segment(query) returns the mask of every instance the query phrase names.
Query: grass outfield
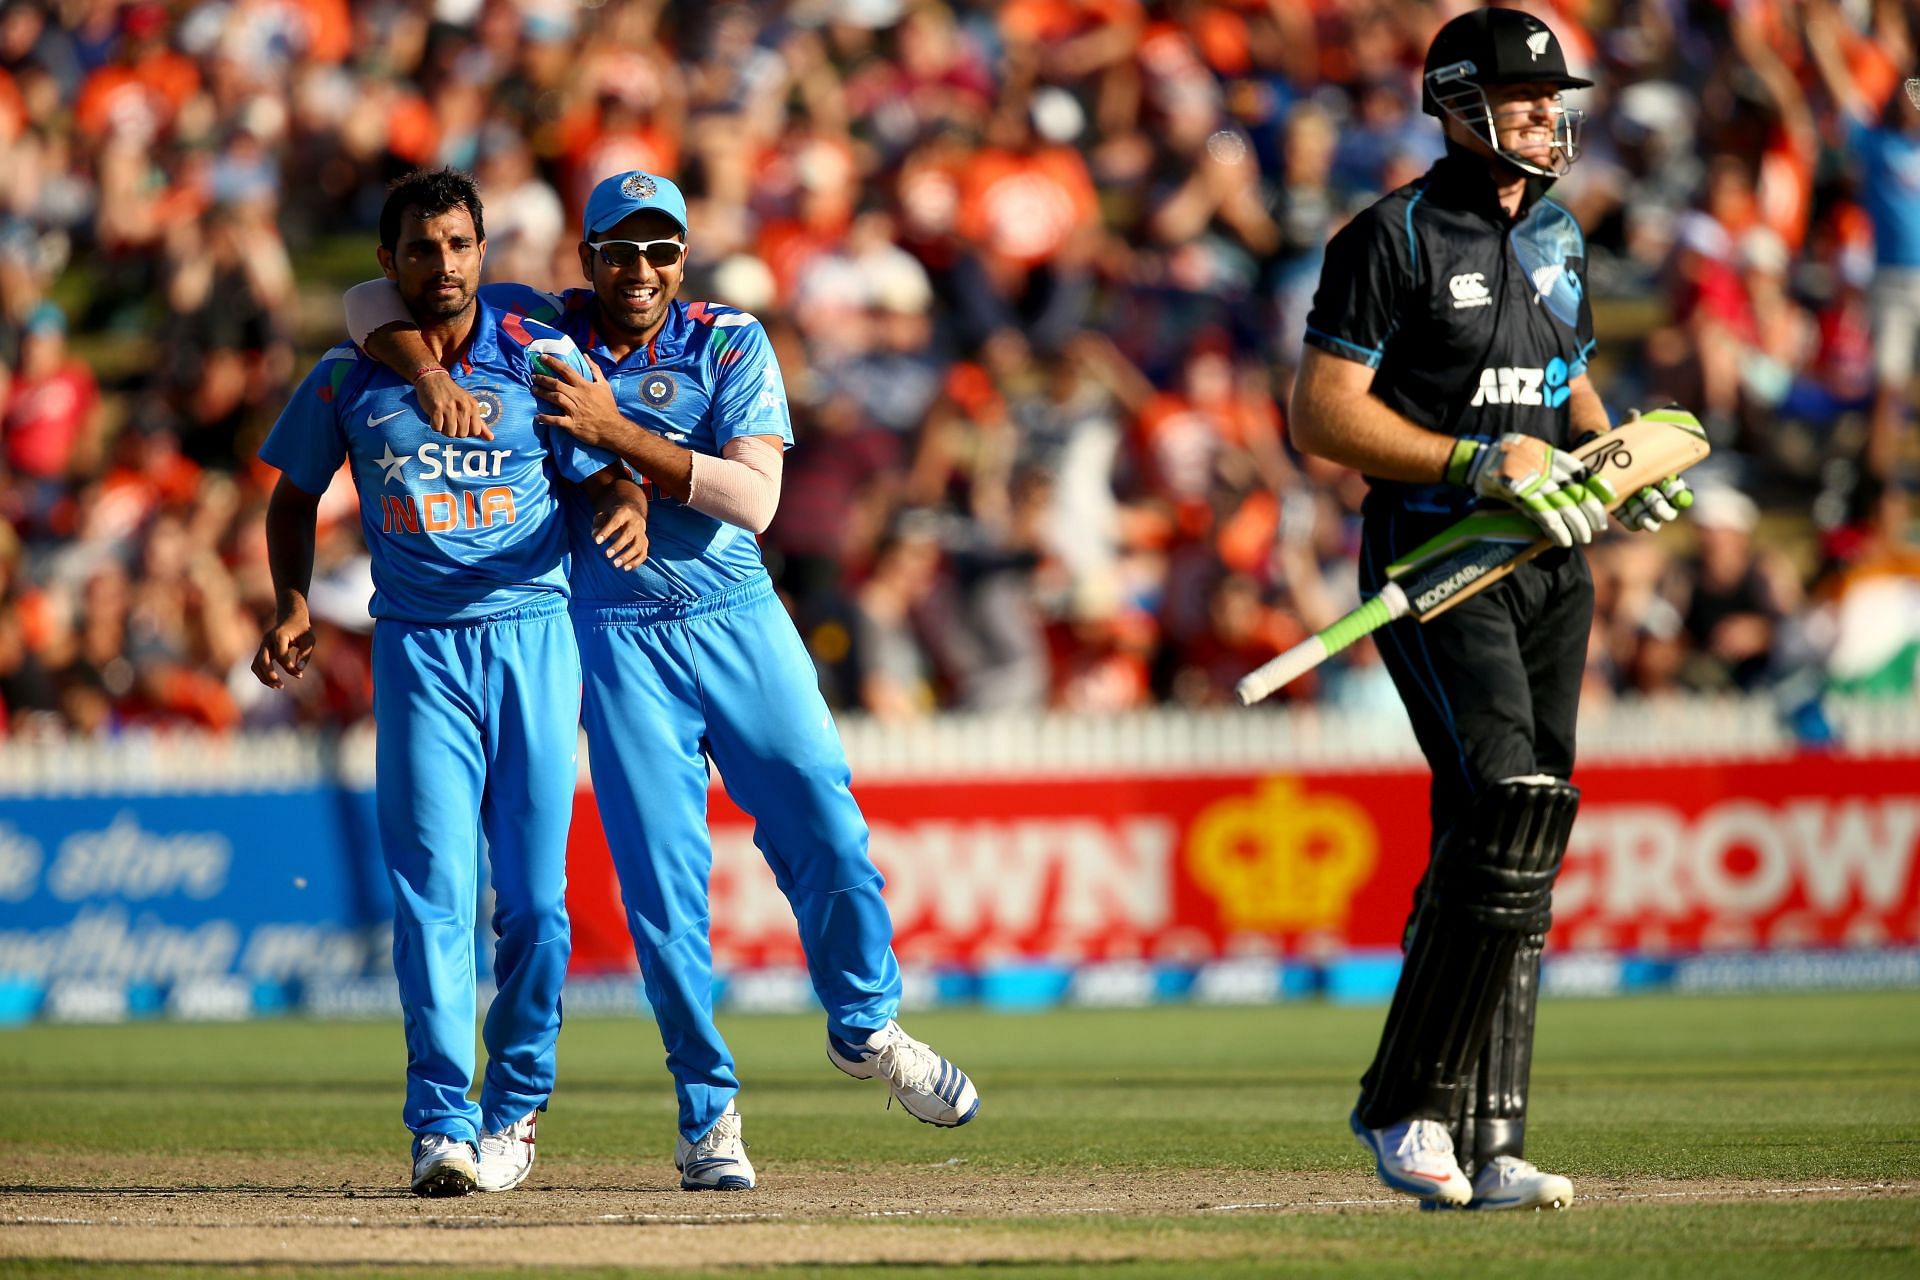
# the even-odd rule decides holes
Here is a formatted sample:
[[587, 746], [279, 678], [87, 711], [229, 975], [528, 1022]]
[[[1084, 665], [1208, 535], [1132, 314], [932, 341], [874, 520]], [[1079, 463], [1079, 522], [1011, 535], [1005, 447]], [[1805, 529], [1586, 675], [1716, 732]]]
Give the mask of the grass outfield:
[[972, 1072], [984, 1100], [978, 1120], [950, 1133], [884, 1113], [880, 1087], [844, 1080], [825, 1063], [817, 1019], [754, 1017], [727, 1022], [746, 1086], [740, 1102], [763, 1189], [748, 1196], [691, 1196], [672, 1190], [673, 1099], [649, 1022], [575, 1021], [562, 1034], [560, 1080], [528, 1188], [510, 1195], [424, 1203], [401, 1195], [406, 1139], [397, 1122], [404, 1055], [397, 1026], [292, 1022], [226, 1026], [34, 1027], [0, 1033], [0, 1064], [17, 1100], [0, 1123], [0, 1273], [35, 1275], [190, 1275], [187, 1258], [219, 1263], [220, 1274], [398, 1274], [384, 1264], [454, 1251], [462, 1275], [508, 1274], [502, 1263], [620, 1264], [687, 1274], [747, 1274], [875, 1276], [898, 1260], [919, 1276], [990, 1262], [996, 1276], [1375, 1275], [1398, 1263], [1435, 1277], [1521, 1264], [1559, 1275], [1914, 1275], [1920, 1270], [1920, 993], [1548, 1002], [1542, 1011], [1529, 1156], [1572, 1177], [1582, 1198], [1563, 1215], [1423, 1215], [1376, 1187], [1343, 1122], [1383, 1011], [1312, 1005], [995, 1016], [969, 1012], [915, 1015], [908, 1025]]

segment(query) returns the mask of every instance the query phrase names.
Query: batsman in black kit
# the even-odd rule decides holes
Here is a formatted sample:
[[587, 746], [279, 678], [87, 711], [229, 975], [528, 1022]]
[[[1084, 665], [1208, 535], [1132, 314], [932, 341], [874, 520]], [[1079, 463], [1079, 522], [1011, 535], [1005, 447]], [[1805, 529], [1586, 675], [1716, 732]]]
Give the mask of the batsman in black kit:
[[[1483, 9], [1448, 22], [1425, 58], [1424, 109], [1442, 121], [1448, 152], [1426, 175], [1363, 211], [1330, 242], [1291, 405], [1295, 445], [1369, 476], [1360, 570], [1363, 595], [1380, 591], [1388, 565], [1487, 499], [1508, 502], [1529, 516], [1556, 545], [1509, 577], [1423, 625], [1404, 620], [1380, 632], [1380, 648], [1433, 772], [1431, 860], [1407, 927], [1405, 966], [1352, 1122], [1387, 1185], [1435, 1205], [1529, 1209], [1570, 1202], [1572, 1184], [1523, 1160], [1525, 1113], [1541, 949], [1550, 921], [1550, 897], [1580, 797], [1571, 785], [1576, 711], [1593, 605], [1593, 585], [1580, 547], [1606, 528], [1607, 512], [1568, 449], [1611, 423], [1586, 373], [1594, 329], [1584, 286], [1585, 242], [1574, 217], [1544, 194], [1577, 156], [1581, 113], [1562, 105], [1561, 91], [1591, 84], [1570, 74], [1556, 37], [1544, 23], [1516, 9]], [[1649, 529], [1675, 517], [1682, 482], [1638, 492], [1619, 511], [1630, 526]]]

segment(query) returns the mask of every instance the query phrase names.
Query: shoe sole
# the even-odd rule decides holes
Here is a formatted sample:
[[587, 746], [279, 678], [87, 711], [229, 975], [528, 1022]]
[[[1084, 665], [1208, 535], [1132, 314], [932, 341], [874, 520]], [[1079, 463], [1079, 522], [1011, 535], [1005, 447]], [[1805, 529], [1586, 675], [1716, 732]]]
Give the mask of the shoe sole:
[[1421, 1209], [1457, 1209], [1465, 1211], [1493, 1212], [1504, 1211], [1563, 1211], [1569, 1207], [1574, 1197], [1570, 1188], [1566, 1196], [1540, 1199], [1491, 1200], [1476, 1198], [1463, 1205], [1454, 1205], [1428, 1201], [1422, 1203]]
[[1388, 1172], [1382, 1154], [1375, 1145], [1371, 1130], [1364, 1126], [1355, 1112], [1350, 1115], [1350, 1129], [1376, 1159], [1376, 1176], [1389, 1189], [1419, 1198], [1422, 1208], [1464, 1208], [1471, 1202], [1444, 1198], [1438, 1185], [1432, 1183], [1410, 1182], [1396, 1178]]
[[1475, 1200], [1462, 1205], [1423, 1199], [1419, 1206], [1422, 1211], [1496, 1212], [1501, 1211], [1564, 1211], [1571, 1206], [1571, 1197], [1565, 1200], [1559, 1199], [1537, 1202], [1494, 1202]]
[[745, 1178], [733, 1174], [721, 1178], [714, 1184], [696, 1183], [682, 1179], [681, 1186], [682, 1191], [699, 1192], [711, 1191], [728, 1192], [742, 1192], [754, 1190], [755, 1184]]
[[426, 1198], [448, 1198], [465, 1196], [473, 1193], [478, 1187], [477, 1179], [463, 1169], [441, 1165], [429, 1171], [426, 1176], [412, 1183], [412, 1191], [415, 1196]]
[[[930, 1119], [917, 1113], [889, 1087], [889, 1093], [897, 1100], [901, 1101], [902, 1109], [914, 1119], [934, 1127], [947, 1128], [956, 1128], [967, 1123], [976, 1116], [980, 1108], [981, 1100], [977, 1092], [973, 1103], [965, 1113], [950, 1121]], [[877, 1071], [864, 1074], [854, 1069], [855, 1065], [840, 1057], [829, 1044], [827, 1048], [828, 1061], [844, 1074], [856, 1080], [868, 1080], [880, 1078]]]

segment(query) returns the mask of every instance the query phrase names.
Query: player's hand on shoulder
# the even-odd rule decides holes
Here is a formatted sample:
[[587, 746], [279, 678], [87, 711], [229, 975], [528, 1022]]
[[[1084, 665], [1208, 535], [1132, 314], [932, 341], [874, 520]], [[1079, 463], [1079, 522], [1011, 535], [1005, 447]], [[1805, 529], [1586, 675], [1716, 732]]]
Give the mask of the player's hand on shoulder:
[[623, 570], [632, 569], [645, 561], [649, 546], [646, 529], [648, 501], [645, 491], [630, 479], [620, 479], [607, 487], [595, 501], [595, 542], [614, 567]]
[[280, 621], [265, 632], [251, 666], [253, 673], [262, 684], [274, 689], [285, 688], [282, 672], [296, 679], [301, 679], [314, 651], [315, 639], [307, 611], [303, 607], [291, 616]]
[[612, 445], [626, 425], [620, 413], [610, 384], [589, 360], [585, 375], [561, 360], [541, 359], [535, 366], [536, 372], [532, 380], [535, 393], [549, 405], [550, 411], [537, 416], [537, 421], [565, 429], [581, 442], [591, 446]]
[[450, 376], [440, 372], [434, 372], [418, 379], [415, 384], [415, 391], [422, 413], [431, 429], [441, 435], [456, 439], [476, 438], [491, 441], [494, 437], [492, 429], [485, 421], [479, 403]]
[[1532, 436], [1510, 432], [1489, 443], [1463, 441], [1447, 471], [1447, 480], [1475, 490], [1481, 496], [1508, 502], [1526, 515], [1559, 547], [1588, 543], [1607, 527], [1606, 508], [1586, 486], [1587, 472], [1573, 455]]

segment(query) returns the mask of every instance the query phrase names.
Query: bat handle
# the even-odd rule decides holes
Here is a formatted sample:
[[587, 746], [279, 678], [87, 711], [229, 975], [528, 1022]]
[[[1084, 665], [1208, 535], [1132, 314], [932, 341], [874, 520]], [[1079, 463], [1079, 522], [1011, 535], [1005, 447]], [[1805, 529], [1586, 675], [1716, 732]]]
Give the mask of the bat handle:
[[1238, 682], [1235, 693], [1243, 705], [1252, 705], [1318, 665], [1364, 636], [1409, 613], [1410, 604], [1399, 583], [1389, 582], [1380, 593], [1318, 633], [1264, 664]]
[[1241, 705], [1251, 705], [1262, 700], [1288, 683], [1316, 667], [1331, 655], [1323, 639], [1316, 634], [1260, 666], [1237, 682], [1235, 691]]

